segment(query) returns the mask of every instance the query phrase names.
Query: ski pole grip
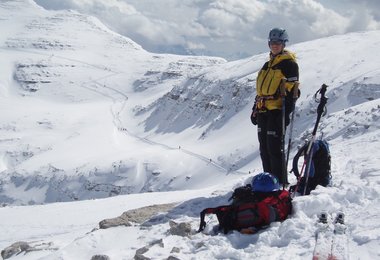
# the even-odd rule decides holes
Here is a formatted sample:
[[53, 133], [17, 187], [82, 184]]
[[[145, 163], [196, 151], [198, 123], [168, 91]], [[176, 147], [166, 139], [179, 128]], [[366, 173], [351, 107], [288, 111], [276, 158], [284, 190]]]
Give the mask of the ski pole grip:
[[294, 84], [293, 91], [293, 99], [297, 99], [299, 96], [298, 97], [299, 91], [298, 92], [299, 87], [299, 83], [300, 84], [297, 80]]
[[287, 78], [282, 78], [280, 84], [280, 93], [282, 97], [285, 97], [286, 95], [285, 87], [286, 79]]

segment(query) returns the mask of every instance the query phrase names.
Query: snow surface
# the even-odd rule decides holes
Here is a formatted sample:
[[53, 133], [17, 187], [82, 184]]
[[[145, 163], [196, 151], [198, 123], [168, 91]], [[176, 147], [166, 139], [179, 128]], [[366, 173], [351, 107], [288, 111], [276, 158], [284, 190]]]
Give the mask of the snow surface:
[[[380, 55], [376, 50], [380, 44], [380, 31], [370, 31], [331, 37], [289, 46], [297, 54], [300, 68], [302, 93], [297, 103], [292, 156], [305, 138], [309, 137], [315, 120], [317, 104], [313, 96], [323, 82], [329, 86], [327, 114], [321, 121], [318, 137], [322, 136], [329, 141], [332, 155], [333, 187], [318, 187], [311, 195], [294, 199], [294, 213], [283, 223], [274, 223], [267, 229], [255, 235], [243, 235], [237, 232], [226, 235], [208, 235], [217, 219], [209, 217], [207, 231], [187, 238], [168, 234], [169, 219], [179, 222], [190, 222], [194, 230], [198, 229], [200, 211], [204, 208], [226, 204], [231, 191], [236, 187], [248, 182], [261, 168], [255, 127], [250, 124], [249, 117], [255, 94], [254, 86], [257, 72], [267, 58], [267, 54], [232, 62], [217, 58], [168, 55], [148, 53], [134, 42], [111, 31], [94, 18], [71, 11], [46, 11], [30, 0], [0, 1], [0, 22], [2, 30], [0, 37], [0, 203], [0, 250], [18, 241], [52, 244], [49, 249], [16, 255], [13, 259], [89, 259], [96, 254], [106, 254], [112, 259], [133, 259], [137, 249], [152, 244], [144, 256], [153, 259], [165, 259], [171, 256], [183, 259], [311, 259], [314, 243], [316, 215], [323, 209], [331, 213], [341, 210], [345, 212], [348, 227], [350, 259], [379, 259], [380, 233], [380, 152]], [[173, 202], [178, 203], [171, 211], [161, 213], [151, 225], [96, 229], [101, 220], [118, 216], [125, 211], [145, 206]]]

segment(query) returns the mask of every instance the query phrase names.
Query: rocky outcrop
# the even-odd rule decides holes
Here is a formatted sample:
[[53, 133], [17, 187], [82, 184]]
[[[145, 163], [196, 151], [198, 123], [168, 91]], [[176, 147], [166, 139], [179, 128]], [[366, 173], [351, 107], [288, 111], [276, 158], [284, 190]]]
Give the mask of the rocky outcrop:
[[166, 212], [171, 209], [177, 204], [172, 203], [170, 204], [166, 204], [154, 205], [140, 208], [127, 211], [118, 217], [109, 219], [102, 220], [99, 224], [100, 229], [106, 229], [111, 227], [124, 226], [130, 226], [134, 223], [142, 224], [160, 212]]
[[56, 250], [59, 248], [54, 247], [53, 243], [49, 242], [46, 242], [48, 243], [37, 241], [39, 242], [28, 242], [20, 241], [12, 244], [1, 251], [1, 255], [3, 259], [7, 259], [20, 254], [22, 253], [26, 254], [34, 251], [49, 250]]

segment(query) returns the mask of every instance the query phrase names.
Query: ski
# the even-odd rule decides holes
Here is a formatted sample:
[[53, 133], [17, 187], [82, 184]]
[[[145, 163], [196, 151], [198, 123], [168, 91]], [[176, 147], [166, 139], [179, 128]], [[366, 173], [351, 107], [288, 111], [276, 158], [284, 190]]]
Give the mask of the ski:
[[331, 249], [330, 260], [348, 260], [349, 258], [348, 245], [347, 228], [345, 224], [345, 216], [343, 212], [338, 212], [335, 219], [333, 223], [334, 225], [334, 232]]
[[329, 224], [328, 221], [328, 216], [327, 212], [321, 212], [319, 216], [318, 215], [317, 229], [315, 237], [316, 238], [314, 251], [313, 252], [313, 260], [320, 260], [329, 259], [330, 254], [331, 252], [332, 238], [333, 234], [333, 230]]
[[317, 226], [315, 247], [313, 253], [313, 260], [349, 260], [348, 245], [348, 239], [346, 231], [346, 227], [344, 217], [344, 213], [340, 212], [337, 213], [335, 219], [332, 223], [333, 224], [329, 223], [331, 218], [327, 212], [321, 212], [318, 218]]

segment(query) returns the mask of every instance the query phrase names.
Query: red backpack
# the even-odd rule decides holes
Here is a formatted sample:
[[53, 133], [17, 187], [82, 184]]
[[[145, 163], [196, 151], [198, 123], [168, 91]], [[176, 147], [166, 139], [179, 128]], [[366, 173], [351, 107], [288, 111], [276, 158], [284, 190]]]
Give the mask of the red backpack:
[[285, 220], [291, 212], [292, 205], [291, 202], [290, 194], [286, 189], [269, 193], [262, 199], [258, 199], [255, 201], [251, 201], [235, 202], [231, 205], [226, 205], [213, 208], [205, 208], [200, 214], [200, 226], [198, 232], [201, 232], [206, 227], [205, 215], [210, 214], [216, 214], [219, 222], [219, 230], [223, 230], [225, 234], [232, 230], [236, 230], [240, 231], [242, 229], [252, 227], [259, 229], [269, 225], [272, 222]]

